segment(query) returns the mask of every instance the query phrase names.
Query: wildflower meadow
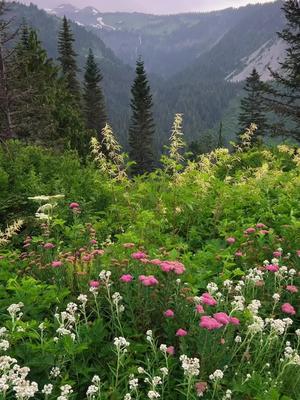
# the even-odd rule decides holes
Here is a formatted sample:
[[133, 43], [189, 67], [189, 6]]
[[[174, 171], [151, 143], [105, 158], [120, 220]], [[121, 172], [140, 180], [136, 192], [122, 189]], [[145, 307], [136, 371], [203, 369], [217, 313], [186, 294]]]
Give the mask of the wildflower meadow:
[[300, 221], [300, 154], [294, 148], [283, 145], [272, 148], [239, 149], [231, 154], [225, 149], [219, 149], [194, 161], [183, 161], [176, 149], [163, 159], [161, 168], [150, 174], [131, 179], [120, 165], [125, 162], [123, 156], [108, 165], [94, 142], [91, 158], [82, 165], [73, 151], [62, 155], [34, 146], [21, 147], [17, 142], [10, 142], [8, 151], [0, 151], [0, 214], [3, 221], [0, 241], [0, 399], [95, 400], [195, 399], [220, 400], [300, 400]]

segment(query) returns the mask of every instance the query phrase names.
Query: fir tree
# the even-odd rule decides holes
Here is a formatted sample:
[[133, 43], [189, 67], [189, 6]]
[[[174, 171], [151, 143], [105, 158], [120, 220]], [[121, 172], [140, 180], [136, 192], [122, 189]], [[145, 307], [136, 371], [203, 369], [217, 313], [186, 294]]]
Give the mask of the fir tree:
[[241, 100], [241, 111], [239, 116], [239, 120], [240, 130], [239, 135], [244, 132], [250, 127], [251, 123], [255, 123], [258, 128], [255, 135], [252, 139], [254, 143], [258, 141], [259, 137], [261, 137], [266, 133], [267, 125], [263, 95], [265, 86], [255, 68], [247, 79], [244, 89], [247, 95]]
[[129, 131], [130, 159], [135, 162], [132, 168], [133, 175], [142, 174], [152, 171], [154, 166], [154, 161], [153, 138], [155, 131], [152, 112], [152, 97], [143, 62], [140, 58], [136, 64], [136, 76], [131, 90], [132, 96], [131, 104], [132, 114], [130, 127]]
[[87, 129], [92, 129], [96, 131], [101, 141], [102, 131], [106, 125], [107, 121], [107, 117], [104, 96], [100, 85], [103, 78], [102, 77], [100, 70], [95, 61], [93, 53], [90, 48], [86, 63], [84, 79], [84, 92], [83, 96], [84, 100], [84, 109], [86, 124]]
[[67, 87], [70, 92], [73, 96], [78, 103], [80, 99], [80, 85], [77, 79], [77, 74], [78, 70], [76, 60], [77, 55], [73, 47], [74, 39], [71, 29], [70, 25], [66, 17], [64, 15], [62, 26], [58, 36], [58, 51], [59, 55], [58, 59], [60, 62], [63, 75], [67, 83]]
[[36, 31], [23, 25], [20, 36], [20, 40], [15, 49], [14, 54], [14, 63], [17, 73], [14, 74], [14, 82], [13, 86], [17, 93], [23, 93], [23, 96], [19, 98], [15, 105], [17, 110], [15, 120], [17, 136], [21, 138], [31, 140], [49, 142], [54, 132], [54, 124], [52, 112], [53, 110], [53, 103], [51, 98], [53, 93], [53, 88], [56, 83], [58, 70], [49, 59], [38, 38]]
[[16, 100], [20, 97], [20, 93], [16, 93], [13, 88], [13, 84], [15, 81], [15, 76], [16, 69], [12, 62], [13, 56], [12, 42], [15, 38], [17, 34], [17, 31], [11, 31], [11, 20], [5, 18], [4, 15], [7, 10], [5, 1], [0, 1], [0, 139], [7, 139], [15, 136], [15, 126], [14, 122], [15, 112], [14, 107]]
[[289, 126], [285, 127], [283, 123], [280, 123], [278, 127], [274, 126], [275, 130], [277, 130], [279, 134], [283, 134], [294, 137], [295, 139], [300, 140], [300, 32], [300, 5], [299, 0], [286, 0], [282, 8], [284, 12], [287, 22], [286, 28], [280, 33], [278, 33], [279, 37], [285, 42], [287, 47], [285, 60], [281, 64], [281, 71], [277, 72], [271, 71], [273, 77], [275, 81], [275, 85], [268, 85], [265, 90], [266, 94], [265, 99], [266, 104], [269, 110], [275, 112], [279, 117], [282, 122], [285, 117], [289, 122]]

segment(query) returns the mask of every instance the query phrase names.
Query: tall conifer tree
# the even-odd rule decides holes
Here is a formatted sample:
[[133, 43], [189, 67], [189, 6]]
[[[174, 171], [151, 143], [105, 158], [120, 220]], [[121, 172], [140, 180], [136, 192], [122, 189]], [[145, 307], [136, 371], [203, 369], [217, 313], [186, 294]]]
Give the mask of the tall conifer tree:
[[245, 97], [241, 101], [241, 111], [239, 116], [240, 134], [245, 132], [247, 128], [249, 128], [252, 123], [256, 124], [258, 128], [252, 142], [257, 142], [259, 137], [262, 137], [266, 132], [267, 126], [267, 122], [265, 112], [265, 106], [263, 96], [265, 85], [261, 80], [259, 75], [255, 68], [247, 79], [244, 89], [246, 93]]
[[77, 75], [78, 69], [76, 60], [77, 54], [74, 49], [73, 45], [75, 41], [73, 35], [70, 25], [66, 17], [64, 15], [62, 26], [58, 36], [58, 51], [59, 55], [58, 59], [60, 62], [63, 75], [66, 80], [68, 89], [73, 96], [78, 103], [80, 99], [80, 85], [77, 79]]
[[86, 122], [86, 126], [88, 129], [92, 129], [96, 131], [101, 141], [101, 133], [105, 126], [107, 122], [107, 117], [104, 97], [101, 86], [102, 76], [99, 68], [96, 63], [92, 50], [90, 48], [86, 63], [84, 79], [84, 92], [83, 96], [84, 100], [84, 109]]
[[136, 64], [136, 76], [131, 90], [132, 96], [131, 104], [132, 114], [130, 127], [129, 131], [130, 159], [136, 163], [132, 168], [132, 172], [134, 175], [147, 173], [152, 171], [154, 167], [154, 158], [153, 139], [155, 131], [152, 110], [153, 105], [151, 92], [144, 66], [144, 62], [139, 58]]
[[287, 47], [286, 52], [286, 56], [284, 60], [281, 64], [281, 71], [277, 72], [271, 71], [273, 77], [275, 81], [275, 85], [267, 85], [265, 100], [268, 108], [279, 116], [281, 121], [286, 117], [290, 122], [288, 128], [281, 122], [277, 128], [279, 134], [285, 134], [291, 136], [300, 141], [300, 4], [299, 0], [286, 0], [282, 8], [286, 18], [287, 24], [284, 30], [277, 35], [284, 41]]

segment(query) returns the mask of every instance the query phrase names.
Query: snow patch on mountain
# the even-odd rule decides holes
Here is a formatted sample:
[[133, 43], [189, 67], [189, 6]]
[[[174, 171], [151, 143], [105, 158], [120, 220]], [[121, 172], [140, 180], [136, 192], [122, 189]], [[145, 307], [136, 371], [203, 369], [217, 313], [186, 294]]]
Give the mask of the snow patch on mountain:
[[237, 82], [244, 81], [251, 73], [254, 67], [260, 75], [263, 81], [267, 81], [271, 79], [269, 68], [277, 72], [280, 68], [280, 63], [284, 60], [285, 56], [285, 45], [283, 41], [278, 39], [274, 42], [270, 40], [265, 43], [259, 48], [247, 57], [246, 57], [241, 60], [241, 68], [233, 71], [225, 78], [228, 81], [233, 82]]

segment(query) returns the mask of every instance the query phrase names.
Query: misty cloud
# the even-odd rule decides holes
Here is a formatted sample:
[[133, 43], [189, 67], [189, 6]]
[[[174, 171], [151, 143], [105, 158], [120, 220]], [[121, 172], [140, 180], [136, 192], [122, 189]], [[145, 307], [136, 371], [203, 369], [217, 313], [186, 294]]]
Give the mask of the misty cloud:
[[82, 8], [88, 6], [93, 6], [103, 12], [112, 11], [126, 11], [133, 12], [135, 11], [140, 12], [160, 14], [176, 13], [183, 12], [216, 10], [231, 7], [236, 7], [252, 3], [252, 4], [259, 3], [270, 2], [270, 0], [188, 0], [153, 0], [149, 1], [141, 0], [24, 0], [21, 2], [28, 4], [31, 2], [43, 8], [52, 8], [65, 3], [69, 3], [79, 8]]

